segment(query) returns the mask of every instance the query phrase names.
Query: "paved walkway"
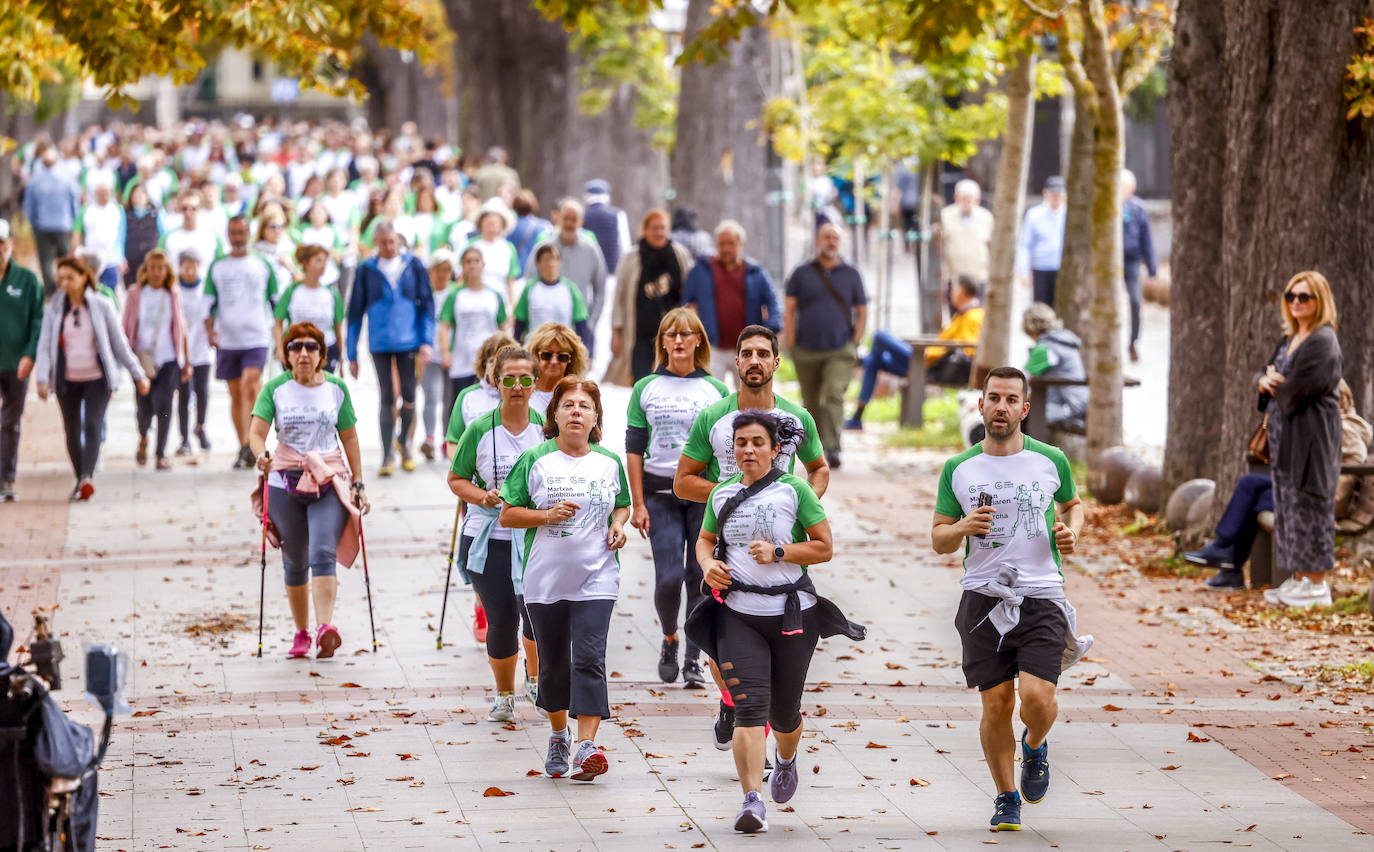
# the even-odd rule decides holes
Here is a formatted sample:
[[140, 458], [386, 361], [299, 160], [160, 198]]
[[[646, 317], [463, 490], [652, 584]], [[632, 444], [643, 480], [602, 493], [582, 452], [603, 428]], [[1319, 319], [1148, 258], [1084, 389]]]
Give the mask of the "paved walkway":
[[[95, 721], [80, 693], [79, 642], [114, 641], [132, 653], [131, 716], [119, 717], [102, 778], [101, 849], [744, 849], [970, 849], [992, 844], [1027, 849], [1374, 849], [1368, 769], [1374, 740], [1355, 710], [1264, 685], [1245, 659], [1205, 649], [1211, 624], [1140, 615], [1153, 593], [1147, 582], [1107, 589], [1090, 559], [1070, 570], [1070, 593], [1098, 644], [1089, 661], [1065, 674], [1053, 744], [1054, 787], [1045, 802], [1025, 809], [1026, 830], [1017, 836], [986, 832], [992, 790], [979, 748], [977, 696], [962, 687], [952, 618], [958, 594], [956, 562], [930, 553], [927, 532], [939, 455], [882, 450], [875, 438], [857, 441], [825, 502], [837, 531], [837, 560], [815, 571], [823, 590], [871, 629], [867, 642], [825, 641], [811, 668], [801, 790], [788, 808], [770, 808], [770, 834], [741, 839], [729, 827], [740, 798], [730, 757], [709, 745], [713, 696], [658, 683], [649, 547], [635, 535], [622, 558], [624, 578], [609, 653], [615, 719], [601, 728], [612, 771], [592, 785], [542, 778], [546, 725], [525, 705], [515, 726], [487, 724], [489, 671], [466, 626], [472, 594], [455, 587], [442, 651], [434, 647], [452, 505], [438, 463], [383, 481], [373, 477], [374, 453], [365, 453], [374, 510], [366, 522], [380, 651], [370, 654], [361, 567], [344, 574], [339, 615], [346, 645], [333, 661], [288, 661], [289, 624], [276, 553], [269, 554], [265, 657], [255, 659], [259, 540], [246, 500], [254, 478], [229, 470], [232, 442], [218, 385], [212, 405], [214, 451], [166, 473], [132, 466], [132, 391], [126, 387], [110, 412], [110, 435], [94, 502], [67, 507], [70, 472], [56, 433], [55, 405], [30, 400], [18, 505], [0, 507], [7, 539], [0, 553], [0, 603], [25, 635], [27, 607], [61, 600], [55, 619], [70, 655], [62, 695], [79, 719]], [[367, 376], [354, 387], [365, 447], [377, 447], [373, 386]], [[608, 391], [608, 444], [619, 445], [626, 392]]]

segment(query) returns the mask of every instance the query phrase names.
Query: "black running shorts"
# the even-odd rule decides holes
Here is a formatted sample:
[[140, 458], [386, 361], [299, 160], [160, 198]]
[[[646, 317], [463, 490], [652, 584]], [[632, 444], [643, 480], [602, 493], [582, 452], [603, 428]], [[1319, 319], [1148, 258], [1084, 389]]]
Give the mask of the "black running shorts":
[[985, 618], [999, 602], [999, 598], [964, 590], [954, 622], [962, 641], [963, 670], [968, 686], [986, 690], [1015, 678], [1020, 671], [1056, 684], [1061, 672], [1067, 626], [1065, 616], [1053, 601], [1026, 597], [1021, 603], [1019, 624], [1004, 636], [1000, 636], [995, 626]]

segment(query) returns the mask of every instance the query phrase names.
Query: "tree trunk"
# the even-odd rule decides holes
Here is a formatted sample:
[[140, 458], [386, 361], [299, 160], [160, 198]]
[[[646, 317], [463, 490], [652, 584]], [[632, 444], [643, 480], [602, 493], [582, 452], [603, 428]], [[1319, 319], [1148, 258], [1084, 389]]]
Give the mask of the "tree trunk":
[[[1093, 239], [1092, 223], [1094, 119], [1090, 101], [1095, 96], [1089, 84], [1080, 91], [1075, 88], [1072, 98], [1072, 127], [1069, 144], [1066, 176], [1067, 190], [1065, 231], [1060, 269], [1056, 280], [1055, 309], [1066, 327], [1082, 338], [1086, 338], [1092, 289], [1091, 278]], [[1070, 63], [1065, 61], [1066, 75], [1072, 77], [1068, 72]]]
[[[366, 34], [361, 41], [362, 59], [350, 68], [350, 73], [368, 89], [366, 112], [370, 126], [397, 128], [406, 121], [415, 121], [422, 136], [447, 136], [449, 125], [449, 104], [443, 89], [443, 75], [440, 70], [426, 67], [412, 56], [408, 62], [399, 50], [382, 46], [372, 34]], [[450, 54], [437, 57], [438, 62], [452, 62], [454, 57]]]
[[1084, 29], [1084, 69], [1095, 91], [1096, 100], [1092, 166], [1092, 275], [1089, 338], [1090, 368], [1088, 372], [1090, 399], [1087, 417], [1087, 454], [1090, 465], [1106, 449], [1119, 445], [1122, 439], [1122, 393], [1120, 323], [1117, 295], [1123, 275], [1121, 209], [1118, 181], [1124, 158], [1123, 118], [1103, 0], [1081, 0]]
[[994, 225], [984, 319], [972, 381], [978, 385], [990, 369], [1010, 363], [1010, 343], [1012, 326], [1013, 280], [1017, 237], [1029, 159], [1029, 143], [1034, 116], [1033, 90], [1035, 58], [1032, 47], [1010, 67], [1007, 76], [1008, 102], [1008, 121], [997, 172], [994, 206]]
[[[695, 61], [682, 67], [675, 148], [670, 163], [673, 205], [689, 205], [698, 212], [702, 227], [710, 230], [723, 218], [739, 220], [747, 232], [747, 254], [760, 259], [769, 256], [767, 212], [768, 141], [759, 123], [765, 101], [779, 81], [771, 81], [771, 39], [767, 29], [756, 27], [743, 31], [722, 60], [710, 65]], [[690, 41], [711, 20], [713, 0], [689, 0], [683, 41]]]
[[650, 145], [650, 134], [633, 126], [634, 94], [630, 86], [623, 87], [606, 111], [595, 117], [578, 112], [576, 79], [578, 58], [568, 52], [568, 33], [559, 24], [547, 20], [527, 2], [493, 3], [482, 0], [445, 0], [444, 6], [457, 39], [460, 143], [467, 152], [480, 156], [490, 145], [505, 146], [523, 183], [539, 197], [544, 213], [562, 195], [580, 195], [582, 183], [595, 176], [611, 181], [614, 201], [627, 210], [634, 223], [647, 207], [661, 199], [666, 182], [666, 159]]
[[[1367, 214], [1374, 205], [1374, 148], [1370, 120], [1345, 120], [1344, 68], [1356, 46], [1351, 32], [1371, 10], [1368, 0], [1341, 0], [1324, 5], [1322, 13], [1279, 1], [1210, 3], [1184, 0], [1179, 11], [1174, 75], [1186, 100], [1176, 106], [1173, 148], [1176, 173], [1173, 326], [1174, 350], [1220, 374], [1220, 382], [1199, 387], [1171, 379], [1168, 465], [1172, 479], [1202, 475], [1218, 479], [1218, 500], [1225, 500], [1244, 465], [1244, 443], [1258, 423], [1253, 380], [1282, 331], [1277, 297], [1292, 274], [1314, 268], [1329, 278], [1342, 321], [1338, 328], [1346, 378], [1355, 394], [1357, 408], [1367, 416], [1374, 391], [1374, 327], [1368, 320], [1374, 305], [1374, 218]], [[1206, 170], [1219, 177], [1215, 191], [1193, 177]], [[1188, 445], [1198, 442], [1217, 447], [1212, 459]], [[1214, 328], [1220, 332], [1220, 346], [1205, 338]]]

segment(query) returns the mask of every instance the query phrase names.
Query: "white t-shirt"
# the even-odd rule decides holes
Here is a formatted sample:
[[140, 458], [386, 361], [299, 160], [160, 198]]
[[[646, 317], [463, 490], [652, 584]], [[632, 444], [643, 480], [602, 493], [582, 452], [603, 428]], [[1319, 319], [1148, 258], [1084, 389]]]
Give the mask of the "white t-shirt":
[[210, 315], [211, 300], [205, 295], [203, 279], [195, 284], [189, 286], [179, 282], [182, 303], [187, 325], [187, 341], [190, 364], [194, 366], [210, 365], [212, 361], [212, 353], [204, 320]]
[[518, 279], [520, 275], [517, 252], [514, 245], [504, 237], [491, 241], [479, 238], [472, 241], [469, 245], [476, 247], [482, 255], [484, 263], [482, 277], [485, 285], [502, 293], [507, 293], [507, 279]]
[[[545, 439], [542, 432], [543, 420], [537, 413], [531, 411], [530, 421], [520, 434], [513, 433], [502, 423], [499, 407], [475, 419], [465, 430], [454, 454], [450, 469], [452, 473], [469, 480], [482, 489], [500, 488], [523, 452], [542, 443]], [[475, 536], [485, 521], [475, 514], [469, 512], [464, 521], [463, 534]], [[492, 527], [491, 538], [503, 540], [511, 539], [512, 532], [498, 523]]]
[[453, 328], [452, 360], [448, 375], [453, 378], [462, 378], [474, 375], [474, 362], [483, 342], [498, 330], [507, 319], [505, 300], [500, 291], [487, 287], [475, 290], [461, 285], [447, 293], [437, 319]]
[[628, 408], [628, 425], [648, 430], [648, 445], [644, 454], [644, 471], [659, 476], [672, 478], [693, 425], [700, 412], [730, 394], [725, 385], [702, 370], [697, 370], [685, 377], [674, 375], [664, 368], [645, 377], [634, 385]]
[[991, 494], [996, 513], [990, 532], [984, 538], [968, 537], [965, 542], [963, 589], [973, 589], [993, 580], [1030, 588], [1063, 584], [1060, 555], [1050, 530], [1055, 522], [1055, 503], [1069, 503], [1077, 494], [1067, 458], [1061, 450], [1026, 436], [1023, 451], [1006, 457], [985, 454], [980, 443], [946, 462], [940, 476], [935, 513], [958, 519], [969, 513], [977, 506], [980, 492]]
[[343, 317], [342, 301], [336, 290], [327, 286], [309, 287], [298, 281], [288, 287], [276, 306], [275, 315], [278, 319], [286, 321], [288, 326], [300, 322], [309, 322], [324, 334], [326, 346], [333, 346], [338, 342], [334, 332], [335, 324], [341, 322]]
[[559, 323], [572, 328], [575, 320], [573, 291], [560, 280], [551, 285], [540, 281], [531, 283], [522, 293], [528, 310], [528, 328], [532, 330], [547, 322]]
[[[723, 534], [726, 544], [725, 561], [735, 582], [764, 587], [787, 585], [801, 579], [806, 567], [794, 563], [778, 561], [761, 566], [748, 552], [749, 544], [756, 540], [778, 545], [807, 541], [806, 529], [827, 519], [819, 500], [807, 482], [791, 474], [785, 475], [739, 506], [727, 520]], [[785, 607], [786, 596], [736, 592], [725, 596], [726, 605], [739, 612], [755, 615], [782, 615]], [[737, 475], [716, 486], [709, 495], [702, 529], [721, 536], [717, 513], [732, 496], [745, 487]], [[805, 592], [798, 592], [803, 610], [815, 605], [815, 596]]]
[[78, 224], [84, 246], [98, 252], [101, 259], [102, 269], [115, 265], [124, 259], [124, 242], [126, 234], [124, 210], [112, 201], [104, 205], [92, 203], [86, 206], [80, 211]]
[[552, 390], [546, 391], [535, 388], [531, 390], [530, 401], [530, 406], [532, 411], [536, 411], [547, 419], [547, 409], [552, 399], [553, 394]]
[[[309, 452], [329, 453], [339, 447], [338, 433], [355, 425], [357, 420], [348, 391], [342, 380], [331, 374], [325, 374], [325, 381], [317, 386], [309, 387], [296, 382], [291, 373], [282, 373], [264, 385], [251, 414], [277, 426], [277, 442], [288, 446], [302, 455]], [[272, 472], [268, 485], [285, 487], [285, 481], [279, 472]]]
[[172, 230], [162, 236], [158, 246], [166, 251], [174, 276], [180, 273], [180, 255], [188, 248], [194, 248], [199, 257], [199, 271], [203, 275], [216, 258], [223, 254], [221, 241], [211, 226], [204, 222], [197, 221], [198, 226], [193, 232], [182, 229]]
[[[460, 393], [455, 405], [456, 412], [460, 420], [460, 426], [464, 431], [468, 425], [473, 424], [478, 418], [500, 405], [500, 393], [496, 387], [479, 382], [466, 388]], [[531, 403], [531, 411], [536, 410]]]
[[[342, 248], [342, 241], [338, 232], [333, 225], [326, 225], [321, 227], [307, 226], [300, 231], [299, 240], [300, 245], [316, 245], [324, 248], [332, 253], [337, 250]], [[332, 285], [340, 279], [340, 269], [331, 255], [327, 260], [325, 271], [321, 277], [321, 283], [327, 286]]]
[[225, 256], [211, 264], [206, 277], [205, 293], [215, 303], [215, 325], [221, 349], [237, 350], [269, 347], [272, 343], [272, 319], [271, 306], [277, 295], [278, 285], [273, 266], [260, 255], [250, 253], [243, 256]]
[[391, 258], [378, 258], [377, 263], [378, 268], [392, 289], [396, 289], [406, 264], [406, 257], [403, 253]]
[[[143, 286], [140, 291], [137, 340], [134, 348], [138, 351], [151, 351], [155, 363], [160, 366], [166, 363], [176, 361], [177, 357], [172, 341], [171, 330], [171, 303], [169, 294], [165, 289]], [[150, 380], [156, 377], [150, 376]]]
[[543, 604], [561, 601], [614, 600], [618, 597], [619, 565], [617, 554], [608, 547], [606, 540], [611, 514], [616, 508], [630, 506], [630, 495], [621, 459], [598, 444], [592, 444], [586, 454], [576, 458], [559, 450], [555, 441], [550, 439], [523, 453], [502, 486], [501, 496], [508, 505], [545, 510], [566, 499], [582, 507], [568, 521], [543, 525], [526, 530], [523, 584], [527, 603]]

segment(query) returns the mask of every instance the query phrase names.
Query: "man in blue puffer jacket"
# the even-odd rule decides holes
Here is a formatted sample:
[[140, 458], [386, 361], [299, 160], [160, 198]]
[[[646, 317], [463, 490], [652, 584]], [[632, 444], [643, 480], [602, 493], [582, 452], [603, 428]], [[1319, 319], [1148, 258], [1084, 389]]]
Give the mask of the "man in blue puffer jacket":
[[712, 347], [710, 369], [713, 376], [738, 388], [738, 375], [735, 366], [735, 346], [739, 334], [747, 325], [762, 325], [776, 332], [781, 331], [782, 312], [772, 280], [762, 267], [744, 256], [745, 231], [737, 221], [726, 219], [715, 228], [716, 256], [694, 266], [683, 284], [682, 304], [695, 309], [701, 319]]
[[[394, 472], [393, 448], [400, 450], [402, 469], [409, 472], [415, 469], [408, 442], [414, 420], [417, 373], [417, 357], [422, 366], [432, 358], [435, 323], [431, 285], [425, 265], [411, 254], [401, 252], [401, 239], [390, 220], [383, 220], [376, 227], [373, 237], [379, 252], [359, 266], [350, 296], [348, 315], [347, 350], [352, 376], [358, 377], [357, 349], [364, 318], [369, 322], [369, 348], [377, 374], [381, 393], [379, 420], [384, 447], [380, 476], [389, 476]], [[401, 394], [400, 431], [397, 436], [394, 407], [396, 391], [395, 380], [399, 381]]]

